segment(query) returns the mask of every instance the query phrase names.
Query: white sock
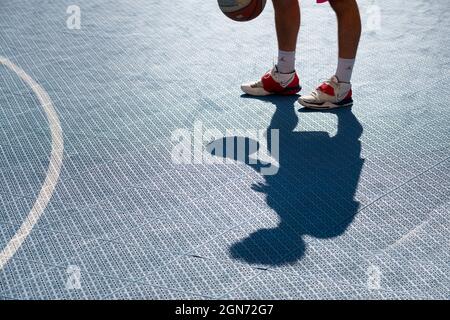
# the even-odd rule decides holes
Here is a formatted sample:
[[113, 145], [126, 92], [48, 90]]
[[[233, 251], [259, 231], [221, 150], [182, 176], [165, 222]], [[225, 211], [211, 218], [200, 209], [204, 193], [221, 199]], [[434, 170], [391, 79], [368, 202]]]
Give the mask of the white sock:
[[335, 74], [339, 81], [340, 82], [344, 82], [349, 83], [351, 79], [352, 74], [354, 65], [355, 63], [355, 59], [349, 59], [339, 58], [338, 60], [338, 64], [337, 69]]
[[280, 73], [282, 73], [286, 74], [291, 73], [295, 71], [295, 51], [291, 51], [293, 52], [279, 50], [277, 68]]

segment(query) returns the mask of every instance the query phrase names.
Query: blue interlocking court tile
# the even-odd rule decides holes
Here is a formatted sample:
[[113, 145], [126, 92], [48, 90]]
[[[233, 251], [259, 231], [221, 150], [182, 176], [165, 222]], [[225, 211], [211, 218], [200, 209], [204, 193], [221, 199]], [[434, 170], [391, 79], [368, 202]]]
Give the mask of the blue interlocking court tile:
[[[256, 99], [241, 95], [240, 82], [255, 79], [270, 67], [277, 52], [271, 1], [259, 18], [247, 23], [232, 22], [221, 13], [215, 1], [165, 1], [151, 0], [121, 1], [106, 0], [50, 1], [3, 0], [0, 12], [0, 251], [0, 300], [19, 299], [450, 299], [450, 117], [448, 110], [450, 55], [448, 1], [359, 0], [364, 28], [353, 78], [354, 107], [330, 112], [309, 112], [296, 103], [297, 97], [272, 97]], [[305, 94], [335, 70], [337, 40], [334, 14], [327, 4], [317, 5], [314, 0], [304, 0], [296, 64]], [[229, 143], [257, 141], [260, 152], [268, 148], [269, 135], [257, 135], [278, 128], [279, 161], [273, 175], [261, 173], [271, 163], [232, 158], [223, 153]], [[181, 143], [175, 134], [182, 132], [190, 139], [186, 163], [179, 164], [172, 156]], [[79, 6], [82, 20], [79, 29], [68, 28], [68, 6]], [[200, 133], [200, 151], [219, 164], [195, 160]], [[373, 10], [380, 10], [380, 24], [374, 29]]]

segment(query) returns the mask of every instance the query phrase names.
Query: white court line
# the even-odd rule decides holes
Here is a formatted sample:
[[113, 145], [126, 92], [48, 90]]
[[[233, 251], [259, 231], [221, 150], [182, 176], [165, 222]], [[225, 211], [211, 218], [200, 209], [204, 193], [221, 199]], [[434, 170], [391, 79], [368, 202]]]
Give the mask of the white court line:
[[62, 164], [64, 146], [62, 132], [58, 116], [54, 108], [51, 100], [47, 92], [24, 71], [6, 58], [0, 55], [0, 65], [4, 65], [19, 76], [33, 91], [39, 100], [48, 120], [51, 132], [52, 142], [51, 156], [46, 177], [36, 200], [31, 210], [19, 229], [6, 246], [0, 253], [0, 270], [2, 270], [8, 262], [14, 255], [26, 239], [41, 216], [49, 202], [54, 191], [56, 185], [58, 181]]

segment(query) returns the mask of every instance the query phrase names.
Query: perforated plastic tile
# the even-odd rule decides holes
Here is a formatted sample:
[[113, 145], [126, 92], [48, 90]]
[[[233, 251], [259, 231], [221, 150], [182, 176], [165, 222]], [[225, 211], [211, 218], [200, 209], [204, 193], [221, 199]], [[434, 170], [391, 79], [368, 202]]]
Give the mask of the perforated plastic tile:
[[126, 286], [127, 282], [116, 279], [90, 274], [85, 272], [81, 272], [79, 280], [79, 285], [70, 278], [71, 274], [67, 268], [54, 268], [46, 272], [21, 284], [14, 288], [13, 294], [12, 298], [29, 299], [35, 300], [38, 299], [68, 300], [79, 299], [101, 299]]
[[0, 176], [3, 183], [1, 186], [0, 192], [10, 196], [32, 196], [36, 194], [42, 184], [42, 183], [45, 178], [45, 172], [40, 172], [26, 171], [18, 168], [14, 170], [4, 171], [0, 171]]
[[[276, 270], [303, 276], [332, 280], [333, 279], [356, 285], [363, 285], [366, 274], [370, 267], [379, 265], [371, 258], [376, 257], [387, 263], [386, 261], [379, 257], [384, 251], [394, 248], [405, 239], [415, 234], [420, 226], [425, 226], [434, 219], [441, 217], [440, 212], [445, 210], [439, 206], [440, 201], [448, 201], [447, 182], [448, 180], [442, 170], [447, 167], [447, 163], [443, 163], [406, 184], [368, 207], [357, 213], [355, 219], [348, 227], [345, 233], [339, 237], [327, 240], [305, 237], [305, 248], [300, 248], [298, 252], [291, 254], [302, 258], [292, 265], [276, 266]], [[444, 239], [450, 233], [444, 222], [441, 228], [429, 228], [431, 236], [438, 243], [437, 247], [443, 252], [448, 245]], [[437, 255], [425, 262], [417, 261], [420, 269], [420, 264], [425, 265], [432, 261], [442, 273], [439, 281], [445, 281], [444, 274], [448, 272], [444, 261], [449, 257], [443, 253], [441, 258]], [[412, 246], [410, 259], [417, 255], [423, 246]], [[396, 273], [397, 268], [391, 265], [383, 271]], [[406, 268], [409, 264], [406, 258], [403, 262]], [[400, 291], [408, 291], [407, 287], [397, 289]], [[433, 189], [435, 185], [439, 186], [439, 190]], [[249, 254], [243, 258], [251, 259]], [[422, 199], [418, 202], [410, 199]], [[439, 210], [435, 209], [437, 205]], [[439, 179], [436, 175], [440, 175]]]
[[8, 223], [16, 225], [16, 226], [21, 224], [23, 220], [32, 208], [34, 201], [32, 198], [16, 197], [2, 195], [2, 202], [0, 212], [0, 222]]
[[[113, 298], [118, 299], [252, 298], [449, 299], [449, 280], [450, 127], [448, 108], [450, 54], [449, 47], [450, 13], [447, 0], [417, 0], [405, 6], [404, 1], [359, 0], [363, 22], [363, 33], [352, 83], [355, 103], [351, 109], [328, 112], [307, 112], [296, 103], [297, 97], [267, 97], [259, 100], [241, 95], [240, 82], [258, 79], [271, 66], [277, 50], [271, 1], [262, 15], [250, 23], [233, 23], [221, 13], [215, 1], [174, 1], [170, 7], [158, 0], [115, 1], [111, 0], [77, 0], [81, 13], [81, 29], [68, 29], [66, 8], [74, 2], [3, 0], [0, 15], [2, 55], [21, 68], [46, 91], [57, 113], [64, 140], [64, 154], [60, 175], [51, 199], [17, 253], [0, 272], [0, 298], [53, 299]], [[51, 126], [36, 94], [13, 72], [0, 64], [0, 253], [29, 215], [47, 175], [52, 146]], [[198, 127], [218, 130], [222, 135], [248, 137], [252, 130], [280, 129], [280, 166], [275, 175], [262, 176], [256, 167], [240, 162], [225, 164], [173, 163], [172, 149], [180, 143], [171, 135], [180, 128], [193, 138]], [[297, 58], [297, 68], [305, 94], [335, 70], [337, 45], [335, 15], [328, 4], [318, 5], [314, 0], [302, 1], [302, 22]], [[80, 266], [84, 284], [80, 290], [66, 290], [67, 266]], [[380, 289], [369, 289], [368, 282], [374, 274], [380, 279]], [[379, 29], [372, 22], [377, 9], [381, 15]], [[228, 134], [227, 129], [242, 131]]]
[[125, 186], [123, 190], [115, 190], [111, 194], [105, 195], [107, 197], [100, 199], [95, 203], [87, 203], [81, 206], [72, 204], [70, 206], [62, 202], [52, 202], [49, 206], [48, 210], [59, 212], [65, 209], [86, 209], [104, 211], [110, 211], [122, 214], [140, 214], [147, 217], [155, 218], [164, 216], [165, 212], [169, 212], [177, 209], [189, 200], [189, 196], [163, 192], [146, 188], [132, 188]]
[[248, 220], [253, 221], [257, 220], [259, 215], [264, 215], [264, 210], [260, 208], [252, 206], [248, 203], [215, 201], [209, 198], [188, 199], [181, 207], [162, 213], [161, 217], [167, 218], [171, 220], [180, 221], [193, 224], [199, 224], [220, 230], [232, 228], [242, 224]]
[[371, 289], [367, 287], [352, 286], [345, 283], [340, 283], [336, 281], [330, 281], [326, 280], [305, 278], [276, 272], [265, 271], [254, 279], [228, 294], [223, 298], [228, 299], [239, 299], [243, 297], [250, 299], [265, 299], [269, 300], [278, 299], [287, 299], [291, 300], [300, 299], [334, 299], [338, 300], [343, 299], [352, 299], [356, 300], [361, 299], [365, 300], [370, 299], [432, 299], [439, 298], [428, 293], [425, 294], [414, 292], [391, 291], [377, 288]]
[[115, 241], [127, 244], [136, 245], [142, 247], [148, 247], [157, 250], [161, 250], [180, 253], [184, 253], [214, 238], [219, 234], [227, 231], [227, 229], [222, 229], [200, 224], [187, 224], [183, 222], [166, 220], [167, 219], [157, 219], [115, 239]]
[[448, 216], [450, 208], [450, 202], [438, 207], [430, 213], [430, 218], [416, 227], [385, 249], [379, 252], [379, 256], [384, 255], [396, 260], [403, 259], [413, 262], [424, 262], [430, 264], [435, 263], [439, 265], [444, 265], [448, 263], [449, 259], [445, 252], [450, 248], [450, 243], [448, 239], [449, 229], [449, 221]]
[[1, 223], [0, 236], [0, 243], [2, 246], [3, 247], [7, 244], [14, 235], [17, 229], [17, 227], [10, 224], [5, 223]]
[[61, 179], [67, 179], [79, 177], [83, 173], [95, 167], [100, 166], [105, 163], [112, 160], [105, 159], [100, 157], [95, 157], [88, 154], [73, 154], [65, 157], [64, 159], [63, 166], [61, 170]]
[[120, 162], [112, 161], [95, 167], [87, 171], [81, 175], [80, 179], [91, 179], [97, 181], [101, 181], [109, 185], [118, 185], [132, 187], [144, 186], [150, 189], [157, 190], [161, 187], [156, 180], [158, 174], [153, 166], [133, 163]]
[[55, 189], [53, 196], [53, 201], [48, 205], [47, 210], [50, 211], [61, 211], [71, 209], [84, 209], [99, 204], [120, 193], [127, 189], [127, 187], [116, 184], [108, 184], [103, 181], [97, 181], [92, 178], [80, 178], [76, 179], [69, 179], [62, 181]]
[[196, 294], [209, 296], [213, 298], [219, 298], [228, 292], [254, 277], [262, 271], [243, 266], [225, 262], [186, 256], [173, 261], [170, 268], [164, 267], [147, 277], [147, 281], [151, 284], [166, 288], [179, 290]]
[[72, 264], [79, 266], [84, 271], [99, 274], [106, 276], [135, 281], [141, 280], [145, 282], [143, 279], [157, 269], [165, 267], [169, 269], [170, 262], [178, 256], [171, 252], [156, 250], [150, 245], [139, 246], [133, 243], [124, 244], [110, 241], [101, 241], [94, 244], [85, 250], [79, 252], [77, 256], [72, 259]]
[[15, 288], [22, 286], [32, 278], [34, 278], [47, 271], [55, 267], [46, 265], [39, 263], [15, 259], [7, 264], [7, 265], [4, 269], [0, 271], [0, 296], [6, 296], [13, 297], [16, 293]]
[[93, 240], [92, 238], [44, 230], [36, 228], [26, 240], [22, 246], [18, 251], [16, 255], [18, 259], [28, 260], [53, 265], [66, 265], [70, 264], [71, 258], [83, 252], [83, 251]]
[[52, 211], [45, 215], [41, 220], [39, 226], [45, 229], [69, 234], [85, 236], [91, 238], [107, 240], [113, 239], [140, 227], [150, 220], [140, 215], [132, 214], [127, 214], [95, 208], [90, 208], [81, 210], [71, 209], [65, 211]]
[[208, 298], [199, 296], [184, 292], [173, 290], [141, 284], [134, 284], [119, 291], [108, 297], [108, 299], [119, 300], [182, 300], [186, 299], [191, 300], [203, 300]]
[[368, 259], [371, 264], [379, 267], [383, 275], [383, 286], [393, 291], [404, 291], [421, 292], [423, 295], [430, 294], [437, 298], [446, 299], [450, 298], [450, 261], [446, 254], [450, 249], [450, 243], [448, 239], [450, 224], [448, 218], [450, 207], [448, 203], [447, 205], [438, 208], [430, 214], [430, 218], [412, 230], [380, 253]]
[[260, 267], [265, 268], [281, 264], [288, 264], [292, 259], [296, 260], [295, 253], [302, 244], [301, 235], [297, 233], [295, 229], [285, 228], [278, 228], [279, 221], [276, 215], [272, 212], [267, 212], [258, 216], [255, 216], [236, 227], [224, 233], [219, 235], [207, 243], [196, 248], [188, 253], [204, 257], [213, 258], [226, 261], [232, 259], [245, 264], [250, 264], [254, 267]]

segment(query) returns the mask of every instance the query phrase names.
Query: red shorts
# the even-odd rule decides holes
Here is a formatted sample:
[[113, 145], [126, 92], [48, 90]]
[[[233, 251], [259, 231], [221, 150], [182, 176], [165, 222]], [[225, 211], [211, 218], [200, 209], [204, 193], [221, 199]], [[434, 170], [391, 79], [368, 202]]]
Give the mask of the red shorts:
[[327, 0], [317, 0], [317, 3], [323, 3], [329, 1]]

